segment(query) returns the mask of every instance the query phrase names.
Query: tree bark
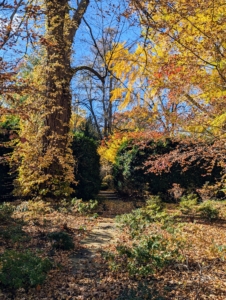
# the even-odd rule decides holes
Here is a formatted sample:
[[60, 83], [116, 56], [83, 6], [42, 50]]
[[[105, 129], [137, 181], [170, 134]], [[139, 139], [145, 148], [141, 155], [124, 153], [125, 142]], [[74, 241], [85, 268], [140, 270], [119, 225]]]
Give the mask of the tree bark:
[[69, 140], [69, 134], [71, 114], [71, 95], [70, 84], [74, 72], [70, 64], [73, 39], [80, 24], [83, 16], [89, 4], [89, 0], [81, 0], [72, 18], [70, 17], [69, 10], [69, 0], [45, 0], [46, 7], [47, 29], [46, 38], [41, 41], [46, 47], [47, 54], [46, 79], [46, 88], [45, 97], [46, 101], [45, 108], [47, 112], [45, 120], [45, 134], [43, 138], [43, 151], [49, 162], [44, 171], [46, 176], [47, 174], [52, 181], [61, 182], [65, 182], [65, 157], [68, 150]]

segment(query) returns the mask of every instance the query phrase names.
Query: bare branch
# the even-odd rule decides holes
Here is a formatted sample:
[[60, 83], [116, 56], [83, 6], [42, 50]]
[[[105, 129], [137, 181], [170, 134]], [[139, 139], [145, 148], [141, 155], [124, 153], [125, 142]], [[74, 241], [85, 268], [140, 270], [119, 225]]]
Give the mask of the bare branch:
[[210, 117], [213, 118], [213, 116], [211, 116], [210, 112], [209, 112], [202, 106], [193, 99], [195, 98], [193, 98], [188, 94], [186, 93], [185, 95], [187, 99], [190, 103], [201, 111], [205, 113]]
[[106, 76], [101, 76], [99, 72], [98, 72], [92, 68], [88, 66], [77, 66], [79, 67], [72, 68], [73, 74], [75, 74], [79, 71], [86, 70], [92, 73], [101, 80], [102, 83], [104, 84]]

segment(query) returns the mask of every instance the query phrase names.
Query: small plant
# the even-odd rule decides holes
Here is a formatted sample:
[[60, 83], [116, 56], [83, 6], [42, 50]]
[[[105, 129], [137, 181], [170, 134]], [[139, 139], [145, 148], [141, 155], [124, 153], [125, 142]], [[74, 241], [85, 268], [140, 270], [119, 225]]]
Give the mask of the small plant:
[[157, 269], [161, 269], [166, 265], [173, 261], [179, 260], [182, 258], [180, 254], [180, 249], [183, 243], [173, 239], [167, 239], [160, 235], [153, 235], [153, 236], [145, 238], [129, 247], [124, 245], [120, 245], [116, 248], [118, 252], [118, 256], [117, 256], [112, 259], [109, 255], [110, 262], [110, 268], [113, 262], [114, 270], [118, 261], [118, 268], [121, 269], [127, 270], [130, 276], [138, 276], [145, 277], [149, 275], [154, 273]]
[[0, 234], [4, 239], [11, 240], [13, 243], [25, 241], [27, 241], [31, 238], [22, 230], [22, 226], [20, 225], [14, 224], [11, 226], [7, 226], [7, 228], [1, 231]]
[[97, 219], [99, 217], [98, 213], [94, 213], [91, 218], [93, 219]]
[[147, 214], [149, 215], [153, 222], [160, 221], [165, 221], [168, 217], [167, 213], [164, 210], [165, 205], [164, 204], [159, 196], [152, 196], [146, 201], [146, 205], [144, 209]]
[[147, 226], [149, 222], [150, 224], [150, 219], [148, 215], [141, 209], [135, 209], [137, 210], [133, 210], [131, 213], [118, 216], [117, 215], [116, 220], [119, 224], [119, 226], [123, 231], [123, 229], [127, 229], [127, 230], [132, 238], [133, 238], [141, 233]]
[[76, 199], [74, 200], [73, 201], [74, 205], [74, 209], [81, 214], [88, 214], [90, 213], [97, 208], [98, 204], [98, 201], [96, 200], [90, 200], [86, 202], [85, 202], [80, 199]]
[[52, 212], [54, 210], [50, 207], [49, 203], [42, 200], [38, 200], [40, 201], [29, 201], [28, 206], [29, 211], [31, 211], [38, 214], [47, 214]]
[[53, 248], [58, 249], [65, 250], [69, 250], [74, 249], [74, 244], [72, 238], [65, 232], [61, 231], [59, 232], [53, 232], [48, 234], [48, 238], [53, 242]]
[[44, 202], [43, 200], [28, 200], [30, 201], [25, 201], [16, 207], [15, 211], [20, 212], [25, 212], [29, 215], [33, 215], [46, 214], [51, 213], [53, 210], [48, 202]]
[[213, 221], [213, 220], [218, 218], [220, 213], [218, 209], [215, 206], [214, 208], [213, 202], [209, 200], [210, 201], [206, 201], [199, 206], [198, 211], [200, 212], [200, 216], [205, 219], [209, 221]]
[[72, 211], [73, 205], [73, 199], [70, 201], [66, 199], [64, 199], [60, 201], [57, 206], [58, 211], [62, 213], [67, 213]]
[[196, 207], [198, 203], [198, 198], [197, 196], [193, 194], [189, 194], [189, 195], [184, 196], [180, 198], [180, 208], [182, 213], [187, 215], [188, 214], [195, 214], [196, 212]]
[[150, 224], [150, 223], [157, 222], [166, 222], [169, 218], [169, 217], [166, 212], [163, 211], [163, 205], [160, 198], [158, 197], [153, 197], [146, 201], [146, 206], [132, 211], [131, 213], [116, 217], [116, 221], [120, 224], [121, 229], [126, 229], [128, 230], [131, 237], [133, 238], [143, 232]]
[[23, 202], [16, 206], [15, 211], [18, 212], [25, 212], [29, 211], [29, 202], [27, 201], [23, 201]]
[[8, 222], [10, 220], [14, 210], [13, 206], [7, 203], [2, 203], [4, 204], [0, 205], [0, 222], [1, 224], [4, 223]]
[[152, 214], [156, 214], [160, 212], [164, 209], [164, 205], [160, 197], [161, 196], [151, 196], [147, 199], [146, 204], [146, 209], [153, 212], [152, 213]]
[[9, 288], [13, 290], [20, 288], [26, 288], [36, 286], [43, 283], [46, 278], [47, 272], [51, 269], [52, 265], [48, 259], [42, 259], [38, 257], [33, 253], [28, 251], [24, 252], [16, 252], [12, 250], [6, 250], [0, 258], [1, 267], [0, 272], [0, 277], [1, 285]]
[[106, 184], [109, 188], [113, 188], [113, 176], [111, 175], [107, 175], [103, 178], [101, 188], [103, 184]]
[[82, 232], [86, 231], [87, 229], [85, 225], [80, 225], [78, 229]]

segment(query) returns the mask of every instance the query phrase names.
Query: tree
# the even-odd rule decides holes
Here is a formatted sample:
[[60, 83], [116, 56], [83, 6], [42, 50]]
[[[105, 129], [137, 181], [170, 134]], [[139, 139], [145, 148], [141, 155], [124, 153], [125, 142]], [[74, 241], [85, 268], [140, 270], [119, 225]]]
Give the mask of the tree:
[[[21, 119], [21, 126], [20, 136], [22, 138], [17, 145], [14, 158], [19, 164], [19, 176], [17, 181], [18, 193], [24, 195], [37, 195], [39, 194], [49, 196], [69, 195], [71, 191], [70, 184], [73, 180], [74, 176], [72, 151], [69, 147], [71, 142], [70, 131], [71, 109], [71, 93], [70, 86], [72, 77], [78, 71], [82, 69], [86, 69], [96, 74], [102, 80], [101, 76], [91, 68], [87, 66], [73, 68], [71, 64], [71, 59], [73, 51], [73, 47], [74, 37], [81, 23], [83, 17], [89, 4], [89, 0], [81, 0], [74, 8], [70, 6], [69, 1], [51, 1], [45, 0], [42, 7], [29, 4], [25, 5], [26, 16], [30, 17], [29, 11], [34, 11], [34, 16], [44, 15], [45, 27], [45, 31], [44, 35], [38, 35], [41, 52], [42, 57], [40, 61], [26, 77], [26, 82], [27, 90], [23, 89], [23, 95], [19, 94], [15, 88], [11, 97], [17, 108], [22, 106], [24, 113], [28, 112], [27, 117]], [[31, 26], [33, 21], [29, 21], [27, 27], [27, 35], [30, 36], [32, 32]], [[15, 80], [24, 80], [20, 73]], [[24, 35], [22, 30], [17, 33], [20, 36]], [[26, 100], [21, 102], [21, 96]]]
[[[18, 40], [20, 36], [20, 32], [24, 30], [24, 39], [29, 38], [28, 37], [24, 28], [28, 18], [25, 14], [23, 18], [18, 15], [18, 12], [25, 11], [27, 8], [25, 3], [21, 0], [12, 4], [11, 1], [4, 1], [0, 2], [1, 15], [0, 16], [0, 91], [1, 103], [0, 107], [1, 109], [1, 113], [7, 113], [9, 110], [5, 106], [3, 109], [3, 105], [7, 100], [10, 101], [12, 100], [12, 92], [20, 92], [21, 90], [20, 84], [16, 86], [15, 81], [16, 67], [18, 63], [18, 58], [13, 61], [8, 60], [6, 53], [9, 52], [12, 57], [16, 54], [14, 47], [16, 40]], [[17, 52], [21, 52], [18, 50], [17, 48]]]
[[72, 44], [73, 46], [74, 37], [89, 4], [89, 0], [83, 0], [79, 2], [77, 7], [74, 12], [71, 18], [69, 1], [47, 0], [44, 2], [46, 10], [46, 34], [43, 41], [46, 51], [46, 61], [45, 94], [45, 102], [46, 114], [44, 122], [46, 129], [43, 135], [43, 156], [47, 156], [48, 163], [43, 170], [44, 174], [47, 175], [48, 186], [52, 191], [57, 190], [57, 193], [62, 188], [62, 184], [68, 186], [68, 180], [73, 180], [68, 173], [72, 172], [66, 161], [69, 142], [69, 126], [71, 115], [71, 100], [70, 83], [75, 71], [71, 66]]
[[[25, 76], [17, 71], [14, 72], [16, 84], [7, 98], [11, 99], [7, 103], [12, 114], [12, 106], [16, 107], [15, 114], [22, 110], [20, 124], [20, 136], [15, 153], [14, 158], [18, 163], [19, 169], [19, 176], [17, 181], [18, 193], [25, 195], [37, 195], [56, 196], [71, 194], [70, 184], [73, 180], [73, 158], [70, 146], [71, 141], [70, 126], [72, 97], [71, 92], [71, 80], [78, 71], [85, 70], [93, 73], [104, 85], [106, 74], [102, 74], [94, 70], [94, 66], [87, 65], [74, 67], [72, 62], [73, 50], [77, 46], [74, 42], [74, 38], [91, 1], [87, 0], [77, 1], [77, 5], [66, 0], [62, 1], [56, 0], [44, 0], [40, 6], [37, 1], [25, 2], [15, 2], [13, 7], [7, 0], [2, 2], [5, 8], [12, 11], [5, 30], [6, 36], [10, 36], [7, 30], [13, 28], [12, 20], [17, 11], [19, 4], [24, 8], [19, 11], [19, 19], [22, 20], [17, 30], [12, 30], [14, 36], [23, 40], [26, 34], [26, 43], [21, 43], [26, 48], [35, 47], [41, 55], [40, 64], [35, 65], [33, 69]], [[106, 130], [111, 127], [110, 121], [105, 126]], [[39, 33], [37, 31], [35, 26], [39, 26]], [[110, 117], [112, 109], [108, 109]], [[16, 49], [15, 43], [11, 45]], [[21, 93], [17, 92], [19, 86]], [[24, 58], [23, 64], [27, 62]], [[3, 36], [3, 44], [5, 39]], [[22, 58], [18, 56], [18, 60]]]
[[[191, 107], [185, 123], [184, 130], [222, 138], [225, 136], [225, 112], [222, 105], [225, 101], [226, 66], [225, 61], [225, 48], [226, 42], [225, 37], [226, 25], [224, 17], [225, 2], [221, 0], [214, 1], [189, 1], [185, 0], [181, 1], [142, 1], [132, 0], [131, 7], [134, 12], [134, 8], [140, 17], [140, 23], [143, 29], [145, 39], [145, 43], [143, 49], [153, 53], [151, 61], [155, 71], [151, 73], [155, 75], [151, 82], [152, 86], [157, 83], [157, 91], [159, 87], [168, 89], [168, 98], [176, 104], [185, 102], [187, 107]], [[159, 52], [156, 56], [156, 48]]]
[[[75, 96], [77, 105], [84, 107], [89, 111], [99, 136], [99, 140], [109, 136], [113, 132], [114, 112], [117, 111], [117, 102], [112, 103], [111, 98], [111, 92], [117, 85], [118, 80], [110, 73], [108, 62], [106, 60], [106, 54], [109, 50], [113, 52], [117, 45], [120, 34], [120, 28], [119, 30], [120, 23], [118, 23], [116, 28], [102, 28], [102, 37], [96, 41], [93, 36], [93, 44], [91, 48], [92, 57], [86, 58], [90, 67], [94, 68], [104, 79], [103, 81], [97, 80], [95, 75], [85, 70], [77, 77], [76, 88], [76, 92]], [[90, 30], [92, 32], [91, 27]]]
[[141, 107], [145, 111], [149, 112], [149, 126], [154, 130], [158, 130], [167, 134], [174, 135], [175, 133], [187, 117], [189, 112], [189, 108], [184, 101], [179, 102], [176, 100], [169, 97], [171, 89], [162, 78], [162, 74], [159, 69], [160, 62], [156, 60], [164, 57], [163, 52], [157, 45], [154, 50], [150, 47], [143, 48], [142, 44], [138, 44], [136, 50], [129, 51], [123, 44], [119, 44], [113, 53], [107, 53], [107, 60], [111, 61], [111, 70], [116, 78], [120, 78], [120, 84], [112, 92], [111, 102], [120, 99], [120, 104], [119, 108], [124, 109], [129, 106], [136, 107]]
[[[143, 43], [137, 44], [137, 49], [129, 49], [122, 44], [117, 45], [118, 50], [107, 54], [107, 59], [112, 62], [111, 70], [117, 78], [121, 78], [121, 84], [112, 92], [112, 100], [121, 98], [121, 109], [132, 105], [146, 107], [150, 110], [150, 121], [156, 129], [168, 136], [175, 137], [188, 136], [193, 138], [193, 148], [197, 147], [200, 152], [219, 157], [218, 164], [225, 167], [225, 110], [222, 105], [225, 101], [225, 65], [225, 30], [226, 32], [224, 13], [225, 5], [224, 1], [181, 1], [141, 1], [133, 0], [126, 16], [132, 18], [139, 15], [139, 24], [142, 29]], [[165, 159], [161, 156], [158, 161], [154, 160], [161, 166]], [[197, 143], [200, 136], [204, 139], [204, 144]], [[194, 152], [187, 151], [188, 156], [195, 157]], [[180, 158], [184, 160], [184, 154]]]

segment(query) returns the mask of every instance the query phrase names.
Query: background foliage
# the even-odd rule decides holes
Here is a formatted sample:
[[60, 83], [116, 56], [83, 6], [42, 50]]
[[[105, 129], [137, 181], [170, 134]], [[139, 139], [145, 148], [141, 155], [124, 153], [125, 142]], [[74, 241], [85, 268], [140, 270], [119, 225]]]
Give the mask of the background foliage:
[[100, 177], [100, 158], [97, 152], [97, 143], [94, 139], [87, 136], [83, 133], [75, 133], [73, 137], [73, 141], [72, 145], [73, 155], [76, 159], [75, 170], [74, 168], [75, 177], [79, 184], [72, 186], [75, 190], [75, 196], [82, 199], [87, 200], [95, 198], [99, 191], [101, 182]]

